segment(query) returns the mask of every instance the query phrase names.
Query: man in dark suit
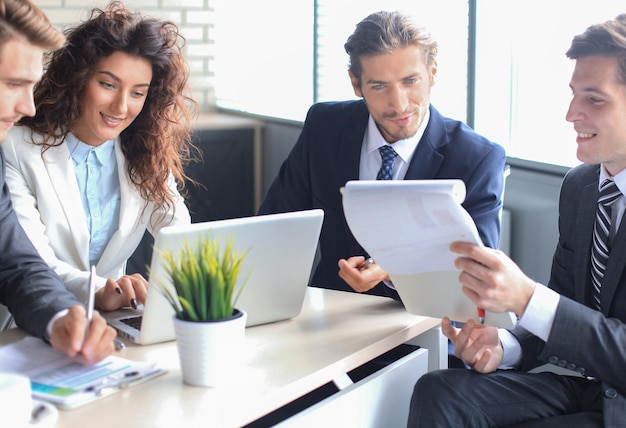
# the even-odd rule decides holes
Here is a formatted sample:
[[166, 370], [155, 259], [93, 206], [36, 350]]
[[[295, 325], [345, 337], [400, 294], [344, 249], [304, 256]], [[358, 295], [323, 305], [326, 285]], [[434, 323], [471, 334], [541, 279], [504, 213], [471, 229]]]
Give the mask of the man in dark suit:
[[[475, 369], [432, 372], [421, 378], [415, 386], [408, 426], [449, 427], [536, 426], [557, 427], [626, 427], [626, 228], [624, 221], [626, 182], [626, 14], [613, 20], [592, 26], [573, 40], [566, 56], [576, 61], [570, 84], [573, 96], [566, 117], [577, 133], [577, 158], [585, 164], [568, 171], [562, 185], [559, 206], [559, 240], [554, 256], [548, 288], [525, 276], [515, 264], [502, 253], [456, 242], [452, 249], [462, 255], [456, 260], [465, 294], [476, 304], [494, 312], [512, 311], [519, 316], [518, 326], [511, 331], [479, 326], [470, 321], [460, 331], [451, 327], [448, 320], [443, 320], [443, 331], [456, 346], [456, 354]], [[531, 368], [550, 363], [572, 371], [567, 374], [527, 373]]]
[[350, 57], [349, 75], [355, 92], [363, 100], [316, 104], [309, 111], [299, 138], [270, 188], [259, 210], [261, 214], [321, 208], [325, 214], [320, 240], [320, 259], [312, 279], [312, 285], [332, 289], [363, 292], [397, 298], [397, 294], [390, 286], [387, 275], [376, 263], [363, 270], [366, 252], [353, 237], [345, 221], [340, 190], [349, 180], [375, 180], [383, 162], [379, 149], [392, 147], [397, 155], [386, 179], [462, 179], [466, 185], [467, 195], [463, 205], [475, 221], [481, 237], [486, 245], [497, 248], [499, 238], [505, 156], [503, 148], [478, 135], [462, 123], [442, 116], [430, 103], [430, 93], [437, 71], [437, 45], [428, 32], [397, 12], [377, 12], [362, 20], [344, 46]]
[[[21, 227], [13, 210], [9, 191], [5, 182], [5, 164], [4, 153], [0, 147], [0, 302], [9, 308], [18, 326], [39, 337], [50, 341], [53, 347], [71, 356], [81, 353], [87, 363], [97, 362], [112, 352], [115, 331], [106, 325], [106, 321], [95, 312], [91, 325], [87, 323], [85, 309], [66, 288], [56, 275], [41, 258]], [[7, 130], [23, 116], [34, 116], [33, 87], [40, 78], [43, 70], [43, 55], [46, 50], [60, 48], [66, 39], [49, 22], [44, 13], [28, 0], [3, 0], [0, 4], [0, 100], [0, 142], [5, 139]]]

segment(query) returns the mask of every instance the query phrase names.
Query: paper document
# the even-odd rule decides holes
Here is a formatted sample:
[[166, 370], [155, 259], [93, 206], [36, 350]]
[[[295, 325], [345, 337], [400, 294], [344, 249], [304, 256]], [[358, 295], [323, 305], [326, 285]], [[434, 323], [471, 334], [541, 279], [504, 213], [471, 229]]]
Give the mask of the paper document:
[[89, 366], [82, 364], [79, 358], [70, 358], [50, 346], [38, 338], [32, 337], [26, 337], [20, 341], [0, 347], [0, 366], [2, 371], [16, 373], [28, 376], [31, 381], [32, 396], [37, 399], [48, 401], [62, 408], [74, 407], [97, 399], [142, 382], [164, 373], [163, 369], [156, 367], [153, 363], [137, 362], [113, 356], [109, 357], [95, 365]]
[[[461, 204], [465, 200], [466, 189], [462, 180], [393, 180], [363, 181], [348, 181], [343, 191], [343, 204], [346, 220], [353, 235], [368, 253], [389, 275], [407, 310], [413, 314], [437, 317], [449, 316], [452, 320], [465, 321], [470, 318], [477, 319], [477, 308], [462, 292], [454, 262], [458, 256], [449, 249], [451, 242], [460, 241], [483, 245], [473, 220]], [[513, 317], [509, 314], [495, 314], [487, 313], [486, 324], [508, 327], [513, 326]]]

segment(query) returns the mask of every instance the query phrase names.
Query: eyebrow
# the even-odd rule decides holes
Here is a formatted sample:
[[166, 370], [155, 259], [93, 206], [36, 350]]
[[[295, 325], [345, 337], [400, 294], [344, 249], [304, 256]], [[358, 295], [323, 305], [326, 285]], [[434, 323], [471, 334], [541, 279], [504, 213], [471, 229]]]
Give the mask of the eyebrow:
[[[98, 74], [104, 74], [110, 77], [117, 82], [121, 82], [121, 79], [113, 73], [108, 71], [99, 71]], [[150, 85], [150, 83], [140, 83], [138, 84], [132, 86], [134, 87], [149, 87]]]
[[[367, 81], [366, 80], [365, 84], [384, 84], [389, 82], [390, 81], [380, 80], [371, 79]], [[405, 81], [403, 80], [414, 78], [418, 78], [416, 77], [420, 76], [420, 73], [413, 73], [413, 74], [406, 76], [403, 77], [399, 80]]]

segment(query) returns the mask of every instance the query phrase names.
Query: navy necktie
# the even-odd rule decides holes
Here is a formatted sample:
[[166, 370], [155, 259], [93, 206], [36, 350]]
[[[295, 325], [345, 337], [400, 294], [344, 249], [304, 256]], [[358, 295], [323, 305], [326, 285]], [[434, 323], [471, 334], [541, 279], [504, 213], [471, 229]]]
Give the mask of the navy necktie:
[[385, 145], [378, 148], [379, 152], [382, 159], [382, 164], [376, 178], [378, 180], [393, 180], [393, 164], [395, 159], [398, 155], [394, 149], [389, 145]]
[[600, 189], [600, 194], [596, 214], [596, 218], [594, 226], [591, 256], [591, 278], [593, 286], [593, 297], [596, 308], [600, 310], [600, 293], [603, 279], [610, 252], [610, 243], [611, 217], [612, 205], [622, 194], [612, 179], [608, 179], [603, 182]]

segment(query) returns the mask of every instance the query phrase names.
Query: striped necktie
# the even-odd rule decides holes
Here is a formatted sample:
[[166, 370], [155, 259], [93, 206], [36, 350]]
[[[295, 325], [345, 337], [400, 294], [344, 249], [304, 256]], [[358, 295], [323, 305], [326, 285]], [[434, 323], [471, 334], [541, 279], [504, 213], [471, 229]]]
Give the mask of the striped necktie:
[[621, 193], [612, 179], [607, 179], [601, 184], [595, 223], [593, 233], [593, 238], [591, 256], [591, 278], [593, 286], [593, 297], [596, 308], [600, 310], [600, 293], [603, 279], [610, 251], [610, 243], [611, 217], [612, 205], [621, 195]]
[[396, 151], [389, 145], [385, 145], [378, 148], [379, 152], [382, 159], [382, 164], [376, 178], [378, 180], [393, 180], [393, 164], [395, 159], [398, 155]]

